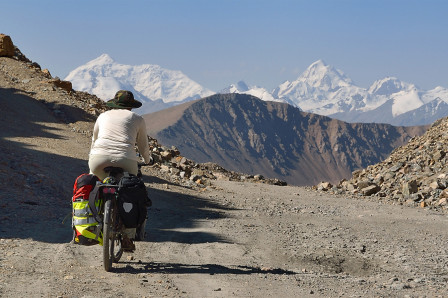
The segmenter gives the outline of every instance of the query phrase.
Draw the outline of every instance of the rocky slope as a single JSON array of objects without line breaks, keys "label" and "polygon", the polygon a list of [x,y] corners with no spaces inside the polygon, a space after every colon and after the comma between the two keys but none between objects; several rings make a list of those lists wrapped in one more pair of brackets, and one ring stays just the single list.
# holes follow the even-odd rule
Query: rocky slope
[{"label": "rocky slope", "polygon": [[322,183],[316,186],[319,190],[329,190],[335,193],[346,195],[352,195],[380,200],[402,205],[406,205],[435,208],[446,210],[448,195],[448,118],[443,118],[433,124],[429,130],[422,136],[412,138],[409,143],[394,150],[386,160],[363,169],[353,172],[353,176],[350,180],[342,181],[333,187],[330,183]]},{"label": "rocky slope", "polygon": [[310,185],[326,180],[336,182],[343,178],[348,178],[353,170],[362,168],[386,158],[393,149],[403,144],[413,136],[420,135],[425,131],[426,127],[395,127],[384,124],[350,124],[323,116],[303,112],[285,103],[263,101],[253,96],[233,93],[215,95],[193,102],[188,103],[144,116],[149,132],[163,143],[176,146],[186,156],[199,162],[213,161],[231,170],[281,179],[293,185]]}]

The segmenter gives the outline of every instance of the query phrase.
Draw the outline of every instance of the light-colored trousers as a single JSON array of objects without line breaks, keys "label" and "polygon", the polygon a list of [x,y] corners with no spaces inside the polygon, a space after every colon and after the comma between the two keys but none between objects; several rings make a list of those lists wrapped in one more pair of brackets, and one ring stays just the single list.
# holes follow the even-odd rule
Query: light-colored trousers
[{"label": "light-colored trousers", "polygon": [[131,174],[138,175],[138,164],[136,160],[129,159],[125,158],[119,158],[111,156],[100,155],[90,154],[89,157],[89,161],[88,163],[91,174],[95,174],[100,180],[104,180],[107,176],[106,171],[105,173],[104,168],[110,166],[115,167],[119,167],[125,169],[123,170]]}]

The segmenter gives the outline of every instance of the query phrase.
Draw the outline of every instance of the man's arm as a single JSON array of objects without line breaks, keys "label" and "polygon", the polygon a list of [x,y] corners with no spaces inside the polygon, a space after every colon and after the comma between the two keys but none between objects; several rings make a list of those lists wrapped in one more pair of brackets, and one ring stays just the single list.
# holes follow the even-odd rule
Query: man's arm
[{"label": "man's arm", "polygon": [[152,159],[150,155],[149,148],[147,131],[145,122],[143,118],[141,118],[140,124],[137,136],[137,145],[139,152],[142,156],[145,162],[145,163],[150,164],[152,163]]},{"label": "man's arm", "polygon": [[98,119],[95,123],[94,127],[93,132],[92,138],[91,149],[93,149],[94,144],[96,140],[98,137],[98,132],[99,130]]}]

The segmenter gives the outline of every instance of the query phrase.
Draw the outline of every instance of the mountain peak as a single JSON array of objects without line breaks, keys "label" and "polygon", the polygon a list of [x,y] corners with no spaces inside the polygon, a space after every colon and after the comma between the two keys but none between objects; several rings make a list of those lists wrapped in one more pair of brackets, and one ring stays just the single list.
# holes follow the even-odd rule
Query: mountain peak
[{"label": "mountain peak", "polygon": [[323,60],[320,59],[310,65],[301,75],[298,80],[305,82],[309,85],[313,87],[317,87],[322,88],[328,90],[338,88],[338,87],[352,85],[352,82],[342,71],[338,70],[331,66],[326,64]]},{"label": "mountain peak", "polygon": [[395,77],[386,77],[383,79],[375,81],[369,89],[369,93],[377,95],[390,95],[401,91],[407,89],[410,85],[400,81],[400,80]]},{"label": "mountain peak", "polygon": [[326,67],[327,65],[324,60],[320,59],[311,64],[308,68],[315,68]]},{"label": "mountain peak", "polygon": [[219,93],[243,93],[249,91],[250,88],[248,86],[245,82],[241,80],[235,84],[232,84],[226,88],[222,89]]},{"label": "mountain peak", "polygon": [[105,53],[94,59],[87,63],[98,64],[110,64],[116,62],[107,54]]},{"label": "mountain peak", "polygon": [[333,68],[325,63],[323,60],[317,60],[308,67],[303,73],[301,77],[305,77],[307,78],[319,76],[320,77],[324,76],[326,73],[334,71],[333,70]]}]

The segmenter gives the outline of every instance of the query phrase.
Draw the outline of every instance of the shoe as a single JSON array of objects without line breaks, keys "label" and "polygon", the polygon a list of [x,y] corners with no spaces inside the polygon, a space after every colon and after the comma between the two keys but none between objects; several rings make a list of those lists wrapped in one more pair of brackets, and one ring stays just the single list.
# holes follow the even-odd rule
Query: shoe
[{"label": "shoe", "polygon": [[131,239],[130,239],[126,236],[124,236],[121,242],[121,248],[124,250],[122,251],[131,252],[135,251],[136,248],[135,245]]}]

